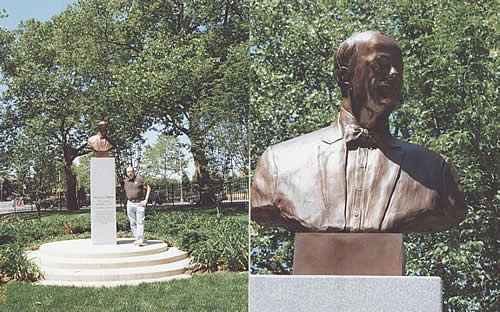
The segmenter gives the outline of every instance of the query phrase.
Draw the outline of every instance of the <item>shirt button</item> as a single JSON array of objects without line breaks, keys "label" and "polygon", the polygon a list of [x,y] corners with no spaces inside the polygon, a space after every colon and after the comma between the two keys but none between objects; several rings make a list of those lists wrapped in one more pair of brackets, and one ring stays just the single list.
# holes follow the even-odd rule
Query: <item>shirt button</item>
[{"label": "shirt button", "polygon": [[354,217],[358,218],[360,214],[358,213],[360,212],[355,212],[354,215]]}]

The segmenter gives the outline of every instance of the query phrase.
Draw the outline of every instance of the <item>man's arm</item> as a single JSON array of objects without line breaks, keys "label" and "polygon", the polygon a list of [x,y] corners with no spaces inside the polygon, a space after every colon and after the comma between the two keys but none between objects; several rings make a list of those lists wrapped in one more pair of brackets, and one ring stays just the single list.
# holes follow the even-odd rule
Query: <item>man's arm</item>
[{"label": "man's arm", "polygon": [[145,200],[142,202],[142,206],[145,207],[146,207],[148,202],[151,191],[151,186],[150,188],[149,184],[145,183],[144,185],[147,191],[146,190],[146,195]]}]

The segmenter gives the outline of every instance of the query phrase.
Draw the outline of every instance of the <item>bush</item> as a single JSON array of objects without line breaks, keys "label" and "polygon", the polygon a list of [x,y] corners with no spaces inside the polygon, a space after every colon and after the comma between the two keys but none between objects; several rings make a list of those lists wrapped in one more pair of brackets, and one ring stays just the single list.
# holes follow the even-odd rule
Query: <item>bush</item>
[{"label": "bush", "polygon": [[294,238],[295,234],[284,228],[278,227],[264,227],[252,221],[250,235],[252,248],[251,255],[251,273],[254,274],[291,274],[293,265]]},{"label": "bush", "polygon": [[36,281],[42,277],[42,274],[37,266],[28,260],[21,246],[17,244],[10,244],[6,245],[3,245],[0,251],[0,280],[4,280],[13,279],[20,281],[27,281],[31,282]]},{"label": "bush", "polygon": [[148,215],[148,219],[146,222],[146,230],[155,234],[161,239],[174,242],[175,245],[191,254],[196,269],[212,271],[220,270],[243,271],[248,269],[248,241],[247,218],[241,218],[217,214],[215,210],[198,210],[194,211],[171,211],[167,213],[162,213],[154,212]]},{"label": "bush", "polygon": [[197,264],[199,269],[205,269],[209,271],[225,270],[236,271],[243,271],[248,269],[248,233],[246,225],[226,217],[221,217],[208,220],[206,226],[209,231],[208,239],[199,242],[191,255]]}]

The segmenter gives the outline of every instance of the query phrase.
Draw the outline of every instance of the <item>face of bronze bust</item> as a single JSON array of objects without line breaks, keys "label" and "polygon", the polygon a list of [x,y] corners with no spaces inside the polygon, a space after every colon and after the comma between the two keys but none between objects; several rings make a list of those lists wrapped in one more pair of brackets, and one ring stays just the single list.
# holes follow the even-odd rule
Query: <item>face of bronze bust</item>
[{"label": "face of bronze bust", "polygon": [[98,127],[98,131],[103,135],[106,135],[107,131],[107,126],[103,125],[99,125]]},{"label": "face of bronze bust", "polygon": [[363,128],[374,129],[386,123],[389,115],[399,103],[401,91],[403,83],[402,77],[403,69],[403,64],[401,51],[398,45],[390,38],[380,34],[375,34],[358,43],[352,77],[350,84],[350,88],[349,96],[352,112]]}]

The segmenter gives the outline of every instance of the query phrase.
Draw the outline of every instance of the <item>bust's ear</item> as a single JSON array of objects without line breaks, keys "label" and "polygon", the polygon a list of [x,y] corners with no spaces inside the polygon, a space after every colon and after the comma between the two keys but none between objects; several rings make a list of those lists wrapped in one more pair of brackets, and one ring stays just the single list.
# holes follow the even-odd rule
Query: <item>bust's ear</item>
[{"label": "bust's ear", "polygon": [[340,89],[341,87],[342,94],[343,96],[347,96],[348,91],[351,87],[351,73],[348,69],[348,68],[344,66],[340,66],[340,67],[335,73],[337,82],[338,82]]},{"label": "bust's ear", "polygon": [[351,74],[347,67],[343,66],[341,66],[339,72],[339,78],[338,76],[339,82],[340,82],[345,86],[349,86],[350,84],[351,78]]}]

